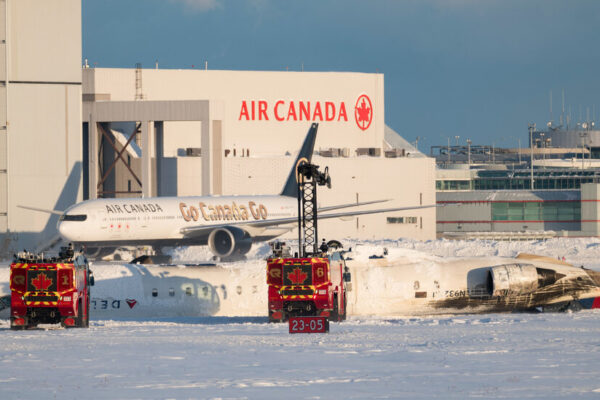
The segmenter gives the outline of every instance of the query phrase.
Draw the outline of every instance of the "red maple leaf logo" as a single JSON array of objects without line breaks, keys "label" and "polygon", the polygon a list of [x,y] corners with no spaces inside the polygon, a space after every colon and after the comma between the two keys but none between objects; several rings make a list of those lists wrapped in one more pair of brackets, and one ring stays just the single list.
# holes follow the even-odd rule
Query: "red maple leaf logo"
[{"label": "red maple leaf logo", "polygon": [[366,130],[370,125],[372,121],[372,105],[370,100],[368,96],[363,94],[357,100],[355,108],[355,119],[358,126],[361,130]]},{"label": "red maple leaf logo", "polygon": [[39,291],[44,291],[51,285],[52,285],[53,280],[49,278],[48,277],[45,273],[42,273],[37,275],[37,277],[31,280],[32,285]]},{"label": "red maple leaf logo", "polygon": [[296,267],[292,272],[288,273],[287,277],[289,281],[296,285],[303,284],[307,277],[307,274],[302,271],[299,267]]}]

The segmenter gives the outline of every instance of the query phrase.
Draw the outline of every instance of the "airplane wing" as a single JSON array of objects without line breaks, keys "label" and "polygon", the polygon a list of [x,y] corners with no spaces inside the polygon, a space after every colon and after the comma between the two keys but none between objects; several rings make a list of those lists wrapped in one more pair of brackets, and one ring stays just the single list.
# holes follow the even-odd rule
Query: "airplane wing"
[{"label": "airplane wing", "polygon": [[27,206],[19,205],[16,206],[19,208],[36,211],[41,212],[58,215],[63,215],[64,213],[64,211],[56,210],[52,210],[39,208]]},{"label": "airplane wing", "polygon": [[[187,237],[192,237],[199,236],[210,233],[213,229],[233,226],[242,228],[245,226],[260,228],[264,227],[277,226],[297,223],[298,217],[281,218],[258,221],[230,221],[217,224],[193,226],[182,228],[180,232]],[[327,214],[318,214],[318,220],[326,219],[382,213],[438,207],[440,205],[427,205],[421,206],[402,207],[370,210],[358,211],[350,211]]]},{"label": "airplane wing", "polygon": [[365,205],[381,203],[391,201],[391,199],[381,199],[383,200],[378,200],[363,202],[349,203],[347,204],[339,205],[324,207],[318,209],[318,212],[323,212],[345,208],[354,207]]}]

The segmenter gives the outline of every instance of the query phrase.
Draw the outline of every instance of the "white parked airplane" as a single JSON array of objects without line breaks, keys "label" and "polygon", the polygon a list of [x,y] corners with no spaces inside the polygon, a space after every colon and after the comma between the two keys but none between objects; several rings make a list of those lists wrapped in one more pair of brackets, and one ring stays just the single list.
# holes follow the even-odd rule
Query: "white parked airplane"
[{"label": "white parked airplane", "polygon": [[[91,248],[114,248],[120,246],[149,245],[156,249],[166,246],[208,245],[215,256],[223,259],[239,257],[248,252],[254,242],[270,240],[296,227],[297,221],[297,165],[303,161],[310,162],[314,147],[318,126],[313,122],[280,195],[242,196],[202,196],[102,199],[84,201],[69,208],[62,214],[57,226],[61,236],[68,241]],[[323,219],[435,207],[435,205],[419,206],[319,214],[319,219]],[[381,200],[324,207],[317,211],[324,212],[386,201]]]}]

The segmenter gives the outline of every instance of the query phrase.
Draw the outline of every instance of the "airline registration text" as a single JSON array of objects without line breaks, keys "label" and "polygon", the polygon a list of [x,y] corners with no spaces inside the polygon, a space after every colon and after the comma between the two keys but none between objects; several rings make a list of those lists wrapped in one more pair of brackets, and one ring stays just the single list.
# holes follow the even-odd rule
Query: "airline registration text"
[{"label": "airline registration text", "polygon": [[231,205],[208,205],[201,201],[196,208],[194,205],[189,206],[185,203],[180,203],[179,207],[184,220],[188,222],[191,221],[198,221],[200,214],[205,221],[232,220],[248,220],[251,214],[255,220],[263,219],[267,219],[268,215],[267,208],[262,204],[257,204],[251,200],[247,207],[242,204],[238,206],[234,201]]}]

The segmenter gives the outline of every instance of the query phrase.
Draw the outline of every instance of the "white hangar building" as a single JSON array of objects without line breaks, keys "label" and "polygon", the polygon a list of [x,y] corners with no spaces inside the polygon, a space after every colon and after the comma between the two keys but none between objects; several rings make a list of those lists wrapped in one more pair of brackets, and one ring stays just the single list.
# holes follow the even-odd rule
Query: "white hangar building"
[{"label": "white hangar building", "polygon": [[[264,194],[280,193],[294,158],[312,122],[319,122],[319,129],[313,162],[329,169],[332,179],[332,189],[320,189],[318,196],[320,206],[384,199],[393,200],[372,207],[395,207],[435,204],[435,167],[433,159],[424,157],[384,124],[384,75],[363,73],[266,71],[237,71],[85,68],[83,72],[83,141],[91,143],[83,176],[89,176],[84,197],[109,196],[132,196],[136,191],[145,196]],[[321,237],[395,238],[406,237],[421,239],[435,239],[435,209],[429,209],[363,216],[345,221],[323,221],[318,229]],[[130,169],[120,160],[108,175],[106,171],[133,133],[137,131],[136,147],[124,149]],[[101,162],[108,156],[99,149],[110,150],[109,164]]]},{"label": "white hangar building", "polygon": [[81,180],[82,165],[81,120],[81,0],[5,0],[0,2],[0,260],[10,257],[16,250],[34,249],[43,244],[52,243],[59,239],[56,227],[59,216],[24,209],[19,206],[61,210],[82,199]]}]

